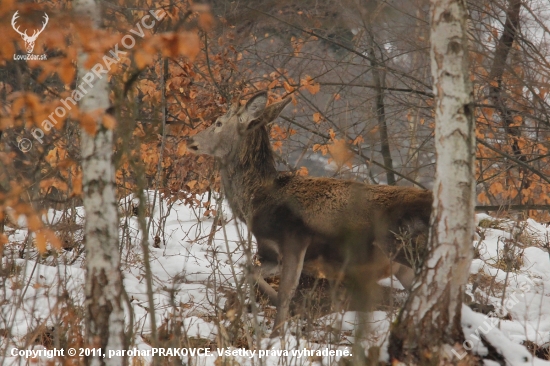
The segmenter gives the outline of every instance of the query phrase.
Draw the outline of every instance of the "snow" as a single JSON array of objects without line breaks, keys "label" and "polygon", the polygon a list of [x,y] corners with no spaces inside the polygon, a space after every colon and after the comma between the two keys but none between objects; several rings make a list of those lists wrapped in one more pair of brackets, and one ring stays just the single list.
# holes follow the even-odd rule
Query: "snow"
[{"label": "snow", "polygon": [[[159,331],[179,320],[182,333],[189,339],[201,340],[196,347],[213,347],[211,357],[194,357],[194,365],[214,365],[218,355],[216,349],[231,327],[231,301],[235,300],[236,288],[243,285],[248,244],[245,226],[235,222],[225,202],[222,206],[224,227],[218,226],[209,244],[214,218],[204,216],[204,209],[192,209],[182,203],[156,199],[156,207],[151,208],[155,192],[148,191],[147,200],[152,219],[149,241],[155,307]],[[471,279],[466,292],[478,303],[493,305],[496,309],[488,315],[477,313],[464,305],[462,311],[462,323],[466,341],[464,347],[483,357],[489,357],[489,344],[504,356],[508,365],[545,365],[550,363],[532,356],[521,343],[527,340],[541,346],[550,344],[550,256],[544,246],[550,235],[549,228],[530,219],[525,221],[499,220],[482,213],[476,217],[478,236],[473,244],[480,256],[471,262]],[[8,330],[11,336],[0,336],[0,364],[5,365],[27,364],[28,358],[12,356],[12,351],[46,349],[41,345],[28,340],[29,335],[41,327],[53,327],[63,321],[61,309],[69,300],[77,310],[83,304],[85,275],[83,255],[77,248],[41,258],[31,244],[22,250],[28,235],[24,215],[16,219],[17,227],[6,227],[9,243],[4,247],[3,268],[9,265],[13,273],[0,288],[0,330]],[[269,339],[272,323],[265,316],[268,311],[273,314],[274,308],[257,305],[258,316],[255,322],[251,313],[242,317],[263,350],[351,350],[360,316],[353,311],[334,313],[315,319],[312,331],[306,339],[299,330],[301,321],[294,321],[283,342],[279,339]],[[129,195],[120,202],[120,232],[124,286],[133,309],[135,342],[130,349],[151,350],[147,337],[150,327],[144,265],[140,248],[141,233],[136,217],[127,214],[138,199]],[[379,359],[388,361],[387,344],[390,325],[396,315],[395,311],[383,310],[368,314],[369,334],[362,342],[363,347],[381,346]],[[267,355],[260,360],[266,365],[276,365],[285,362],[297,365],[335,363],[340,357],[331,356],[307,357],[296,354],[287,356]],[[242,365],[258,364],[259,354],[229,356]],[[64,219],[60,212],[50,209],[42,218],[49,224],[60,223]],[[502,260],[504,253],[512,253],[517,267],[507,272]],[[75,210],[76,224],[82,225],[84,218],[82,207]],[[35,360],[40,365],[52,360],[43,355]],[[242,299],[245,310],[251,301],[246,293]],[[160,248],[153,248],[157,234],[161,239]],[[379,281],[382,286],[391,286],[390,278]],[[139,356],[146,365],[152,361],[151,357]],[[74,238],[81,238],[81,229],[75,229]],[[496,365],[494,360],[484,359],[485,365]],[[394,288],[403,289],[395,278]],[[130,310],[126,309],[128,326]]]},{"label": "snow", "polygon": [[477,354],[484,356],[488,354],[488,350],[482,343],[481,339],[483,339],[496,349],[497,352],[503,356],[509,365],[550,365],[550,361],[544,361],[533,356],[528,352],[526,348],[515,342],[503,331],[498,329],[497,325],[498,321],[491,320],[490,318],[482,314],[476,313],[463,304],[462,311],[462,324],[467,344],[466,349],[469,349],[471,345]]}]

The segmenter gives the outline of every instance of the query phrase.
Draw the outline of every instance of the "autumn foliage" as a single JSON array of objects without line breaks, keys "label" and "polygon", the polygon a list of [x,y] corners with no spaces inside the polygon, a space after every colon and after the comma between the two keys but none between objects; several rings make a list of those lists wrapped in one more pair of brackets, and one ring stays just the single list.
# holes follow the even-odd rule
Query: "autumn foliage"
[{"label": "autumn foliage", "polygon": [[[269,90],[272,102],[291,95],[296,121],[277,121],[270,129],[273,147],[278,154],[285,155],[291,142],[304,151],[294,163],[282,162],[299,174],[309,174],[303,160],[304,155],[326,156],[326,163],[335,163],[337,175],[365,168],[372,176],[372,169],[383,167],[376,150],[368,147],[380,141],[380,124],[368,122],[377,115],[373,106],[368,113],[348,110],[345,81],[340,87],[324,76],[325,69],[312,67],[306,72],[297,72],[290,62],[269,64],[255,55],[253,47],[269,41],[268,48],[278,43],[270,32],[251,34],[246,40],[230,21],[214,14],[209,7],[189,2],[151,2],[135,0],[115,3],[104,8],[103,23],[96,31],[84,17],[73,17],[71,1],[53,1],[20,4],[14,1],[1,1],[0,6],[0,32],[4,37],[0,47],[0,64],[3,70],[0,88],[3,104],[0,110],[0,128],[5,145],[0,152],[0,217],[15,221],[19,215],[26,217],[37,234],[36,245],[43,251],[49,241],[56,249],[62,246],[49,229],[42,225],[41,214],[51,207],[79,207],[82,190],[79,136],[80,128],[94,134],[94,118],[79,111],[78,104],[68,103],[83,81],[77,77],[76,60],[80,48],[90,54],[85,66],[102,65],[101,76],[109,78],[111,108],[102,116],[104,127],[115,130],[116,148],[114,158],[119,198],[142,189],[157,189],[166,200],[182,199],[189,204],[209,207],[212,195],[198,196],[203,193],[218,191],[220,186],[214,162],[208,158],[191,156],[186,150],[186,139],[207,127],[233,103],[246,99],[258,90]],[[508,64],[499,80],[491,79],[493,64],[481,44],[499,42],[499,29],[493,29],[472,40],[471,59],[476,105],[478,204],[504,205],[513,204],[549,204],[548,135],[542,104],[547,97],[548,82],[544,72],[532,66],[538,56],[525,56],[525,62],[520,60],[521,48],[514,42]],[[422,87],[416,79],[403,99],[402,71],[394,80],[390,75],[397,66],[389,64],[385,93],[403,104],[399,108],[386,106],[387,118],[410,126],[411,135],[390,132],[389,146],[394,157],[408,148],[412,155],[403,157],[404,165],[393,167],[410,181],[398,179],[398,185],[418,181],[418,172],[425,163],[425,175],[433,174],[430,163],[420,162],[421,153],[430,156],[430,141],[419,142],[414,134],[419,128],[429,132],[433,129],[432,98],[429,93],[409,93]],[[336,47],[364,47],[359,33],[347,43],[333,41],[316,31],[324,20],[299,7],[280,10],[276,16],[304,20],[304,31],[276,32],[281,25],[271,18],[269,26],[285,44],[288,59],[307,59],[316,45]],[[11,19],[17,9],[22,28],[33,29],[46,11],[50,20],[35,44],[34,54],[47,56],[46,60],[14,60],[14,54],[25,54],[23,39],[12,29]],[[543,212],[532,210],[529,215],[542,218]],[[372,89],[362,89],[360,96],[373,94]],[[495,104],[494,89],[499,92],[499,105]],[[364,124],[346,120],[352,115]],[[419,35],[416,41],[425,45],[426,39]],[[32,134],[37,127],[44,134]],[[375,177],[370,182],[381,182]]]}]

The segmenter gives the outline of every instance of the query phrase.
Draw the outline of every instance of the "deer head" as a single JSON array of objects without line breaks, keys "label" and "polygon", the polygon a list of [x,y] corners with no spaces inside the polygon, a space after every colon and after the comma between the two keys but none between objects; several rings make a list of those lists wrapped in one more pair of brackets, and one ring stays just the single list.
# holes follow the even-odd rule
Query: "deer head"
[{"label": "deer head", "polygon": [[17,10],[12,18],[11,24],[13,28],[16,32],[20,34],[24,41],[27,53],[32,53],[37,38],[45,28],[47,24],[49,19],[47,14],[45,12],[44,18],[45,20],[41,29],[39,30],[34,30],[32,36],[27,36],[27,29],[23,32],[19,31],[19,26],[16,27],[16,20],[19,16]]},{"label": "deer head", "polygon": [[290,100],[290,97],[266,107],[267,99],[267,92],[260,92],[253,96],[244,106],[240,106],[238,103],[233,105],[228,112],[217,119],[211,126],[197,134],[192,139],[188,140],[187,146],[192,153],[210,155],[223,160],[232,158],[234,153],[234,148],[243,136],[258,128],[260,128],[275,119]]}]

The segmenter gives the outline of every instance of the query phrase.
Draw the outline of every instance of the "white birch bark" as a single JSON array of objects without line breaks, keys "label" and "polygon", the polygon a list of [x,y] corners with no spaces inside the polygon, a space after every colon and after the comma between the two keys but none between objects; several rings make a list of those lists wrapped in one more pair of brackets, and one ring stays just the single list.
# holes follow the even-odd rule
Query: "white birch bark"
[{"label": "white birch bark", "polygon": [[431,59],[432,75],[434,79],[434,89],[436,97],[435,116],[436,179],[434,187],[434,210],[431,240],[434,245],[434,252],[427,263],[427,267],[437,269],[438,262],[445,261],[441,267],[441,271],[433,271],[433,280],[444,287],[449,280],[451,293],[448,309],[450,320],[460,315],[462,288],[466,283],[473,254],[475,195],[475,128],[473,114],[473,93],[469,75],[467,26],[467,9],[465,0],[432,0]]},{"label": "white birch bark", "polygon": [[[79,107],[82,113],[98,111],[96,119],[97,133],[92,136],[83,129],[81,131],[83,182],[83,200],[86,213],[85,230],[86,267],[86,298],[85,302],[86,318],[86,347],[91,348],[101,347],[103,352],[125,349],[124,314],[122,303],[122,275],[120,269],[120,260],[118,240],[118,219],[115,190],[115,170],[112,162],[113,142],[113,131],[104,127],[102,123],[102,115],[109,106],[109,87],[106,75],[102,78],[95,77],[91,82],[92,86],[82,83],[83,77],[90,71],[83,66],[89,55],[82,51],[78,54],[78,82],[85,86],[86,93],[79,102]],[[95,27],[99,27],[101,21],[99,3],[93,0],[76,0],[74,9],[80,16],[84,15],[93,21]],[[121,365],[125,360],[118,357],[112,359],[92,356],[85,359],[87,365]]]},{"label": "white birch bark", "polygon": [[[469,75],[466,1],[462,0],[431,0],[431,64],[435,96],[435,118],[436,178],[434,188],[434,207],[429,244],[430,251],[403,311],[392,338],[401,340],[398,344],[394,343],[393,347],[412,349],[417,356],[417,362],[422,360],[422,353],[428,350],[435,351],[444,343],[452,345],[463,338],[460,322],[463,290],[468,278],[473,253],[472,246],[474,227],[475,189],[475,136],[472,103],[473,95]],[[393,350],[394,354],[402,352]]]},{"label": "white birch bark", "polygon": [[[448,319],[452,320],[460,315],[462,287],[467,281],[473,253],[472,247],[474,227],[475,189],[475,136],[472,106],[472,88],[469,77],[467,37],[467,20],[466,3],[462,0],[432,0],[431,53],[431,66],[436,98],[435,115],[436,180],[434,186],[434,212],[432,216],[432,231],[430,239],[433,249],[426,264],[428,271],[420,287],[427,296],[418,300],[410,310],[417,311],[421,319],[433,308],[437,306],[439,296],[448,290],[449,302],[444,310],[448,313]],[[443,315],[433,312],[434,320]],[[434,284],[438,284],[436,293],[431,289]]]}]

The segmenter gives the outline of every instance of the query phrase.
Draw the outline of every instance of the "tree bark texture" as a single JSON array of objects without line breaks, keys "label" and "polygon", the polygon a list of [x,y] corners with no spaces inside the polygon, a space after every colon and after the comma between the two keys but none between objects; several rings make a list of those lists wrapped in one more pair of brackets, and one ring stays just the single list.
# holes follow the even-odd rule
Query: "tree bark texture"
[{"label": "tree bark texture", "polygon": [[[86,348],[101,348],[103,353],[126,348],[124,314],[122,303],[122,278],[118,240],[118,219],[115,189],[115,170],[112,162],[113,144],[113,131],[105,127],[102,122],[105,111],[109,106],[109,88],[106,74],[102,78],[94,77],[91,82],[92,86],[82,83],[82,78],[91,71],[84,66],[89,55],[82,50],[78,56],[78,82],[86,86],[86,92],[79,102],[79,108],[82,113],[89,113],[95,119],[96,129],[95,135],[88,133],[85,129],[81,129],[81,144],[83,179],[83,203],[86,211],[85,234],[86,268],[85,300],[86,322]],[[99,3],[93,0],[80,0],[75,2],[75,11],[91,20],[95,27],[99,27],[101,21]],[[117,358],[104,358],[96,354],[85,358],[86,365],[115,365],[126,364],[126,359]]]},{"label": "tree bark texture", "polygon": [[[519,160],[525,162],[526,158],[521,149],[518,141],[521,134],[520,126],[514,124],[514,117],[516,114],[508,107],[508,100],[509,96],[506,92],[503,78],[506,67],[507,60],[513,44],[517,37],[520,21],[521,0],[509,0],[509,4],[506,13],[506,20],[494,54],[493,61],[490,71],[489,78],[490,85],[489,88],[489,96],[498,113],[507,134],[510,138],[511,146],[515,157]],[[529,186],[529,182],[523,178],[517,199],[517,203],[522,203],[521,191]],[[519,168],[520,173],[524,170],[521,166]]]},{"label": "tree bark texture", "polygon": [[376,99],[376,111],[379,129],[381,146],[381,153],[383,157],[385,167],[387,167],[386,174],[388,185],[395,185],[396,181],[393,172],[393,163],[391,155],[385,111],[384,92],[385,83],[382,81],[384,80],[379,69],[384,69],[383,60],[383,55],[380,56],[380,61],[378,61],[375,48],[376,44],[372,31],[372,27],[369,22],[369,28],[367,36],[368,40],[368,54],[370,58],[370,62],[372,69],[372,76],[375,87]]},{"label": "tree bark texture", "polygon": [[466,2],[462,0],[431,0],[431,65],[435,96],[435,116],[436,178],[434,188],[434,209],[432,214],[429,244],[429,253],[415,282],[413,289],[400,314],[390,336],[390,356],[399,360],[408,360],[408,364],[417,363],[423,365],[438,364],[442,357],[442,350],[463,341],[463,333],[461,327],[461,310],[463,291],[469,275],[469,269],[473,254],[472,247],[474,228],[475,188],[475,135],[472,105],[473,93],[469,77],[468,58],[467,15]]}]

